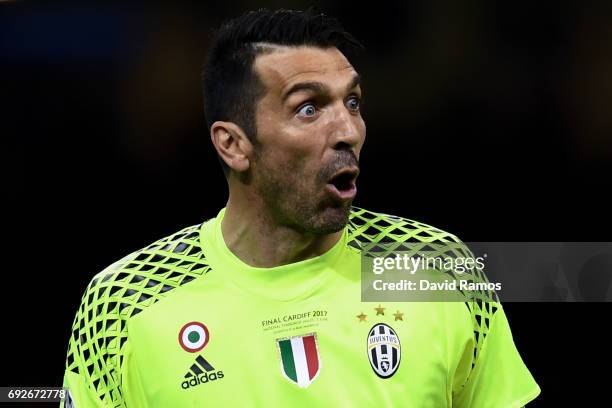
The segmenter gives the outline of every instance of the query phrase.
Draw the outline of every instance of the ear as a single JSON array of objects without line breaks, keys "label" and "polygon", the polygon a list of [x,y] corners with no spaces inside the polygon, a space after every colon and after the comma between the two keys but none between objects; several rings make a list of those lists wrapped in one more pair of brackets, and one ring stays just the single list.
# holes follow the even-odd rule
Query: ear
[{"label": "ear", "polygon": [[253,150],[252,144],[241,128],[233,122],[216,121],[212,125],[210,130],[211,136],[211,140],[218,154],[225,163],[232,169],[238,172],[243,172],[249,169],[250,165],[250,157]]}]

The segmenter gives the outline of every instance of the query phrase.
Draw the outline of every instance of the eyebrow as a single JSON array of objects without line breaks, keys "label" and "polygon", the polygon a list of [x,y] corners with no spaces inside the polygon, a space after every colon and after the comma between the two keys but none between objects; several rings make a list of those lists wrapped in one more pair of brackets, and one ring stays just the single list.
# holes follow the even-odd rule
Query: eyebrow
[{"label": "eyebrow", "polygon": [[[302,82],[294,84],[282,97],[282,102],[285,103],[288,98],[293,94],[302,91],[307,90],[320,93],[323,93],[329,89],[325,84],[317,81],[309,81],[307,82]],[[352,89],[361,84],[361,77],[359,74],[355,74],[346,89],[346,93]]]}]

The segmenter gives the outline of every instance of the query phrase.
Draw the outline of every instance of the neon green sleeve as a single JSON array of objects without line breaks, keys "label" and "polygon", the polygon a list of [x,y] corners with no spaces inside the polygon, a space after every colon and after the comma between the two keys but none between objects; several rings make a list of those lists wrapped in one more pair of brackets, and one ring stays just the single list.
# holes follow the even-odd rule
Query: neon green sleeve
[{"label": "neon green sleeve", "polygon": [[[472,360],[472,367],[463,386],[453,394],[453,406],[459,407],[480,408],[490,407],[501,408],[521,407],[537,397],[541,392],[540,388],[524,363],[514,343],[507,318],[500,303],[494,302],[489,310],[494,310],[492,314],[488,315],[483,313],[476,322],[476,330],[477,338],[475,348],[467,348],[466,353],[475,354],[475,359],[470,359],[467,355],[465,360]],[[456,376],[462,379],[466,372],[455,372]]]},{"label": "neon green sleeve", "polygon": [[98,290],[98,284],[109,271],[105,271],[94,278],[86,290],[74,321],[69,342],[63,386],[67,387],[69,396],[62,406],[66,408],[113,407],[125,407],[121,384],[122,378],[121,368],[125,361],[125,354],[127,337],[124,330],[125,322],[118,313],[119,304],[109,302],[107,297]]},{"label": "neon green sleeve", "polygon": [[65,371],[63,386],[67,388],[69,393],[64,402],[59,406],[63,408],[84,407],[103,407],[96,394],[91,392],[91,387],[90,389],[76,373]]},{"label": "neon green sleeve", "polygon": [[[69,397],[59,406],[63,408],[116,407],[143,407],[145,399],[137,370],[128,370],[131,351],[130,343],[126,342],[121,350],[121,354],[119,358],[123,363],[120,369],[113,365],[103,366],[103,370],[114,379],[106,384],[94,378],[105,375],[100,373],[92,375],[81,375],[67,369],[65,373],[63,386],[69,390]],[[87,360],[81,354],[79,366],[95,365],[95,358]]]},{"label": "neon green sleeve", "polygon": [[84,294],[73,324],[68,348],[63,386],[68,389],[69,397],[60,405],[64,408],[114,407],[137,406],[141,405],[128,404],[130,394],[138,394],[137,379],[134,375],[126,375],[131,355],[127,329],[130,312],[134,310],[124,297],[114,297],[120,287],[114,281],[117,270],[131,255],[111,265],[92,279]]}]

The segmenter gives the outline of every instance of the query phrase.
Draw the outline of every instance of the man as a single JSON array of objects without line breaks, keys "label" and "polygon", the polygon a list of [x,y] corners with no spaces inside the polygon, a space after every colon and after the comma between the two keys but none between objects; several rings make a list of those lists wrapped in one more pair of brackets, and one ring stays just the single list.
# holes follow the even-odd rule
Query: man
[{"label": "man", "polygon": [[524,405],[541,392],[516,351],[502,307],[497,303],[441,302],[361,303],[360,298],[360,256],[369,243],[459,242],[455,236],[421,223],[352,207],[366,129],[359,110],[362,93],[359,75],[347,58],[361,47],[334,19],[311,12],[258,10],[231,21],[220,29],[205,68],[204,83],[205,110],[213,143],[226,173],[230,198],[216,218],[175,233],[121,259],[92,279],[75,320],[68,352],[65,381],[71,395],[66,406],[153,407],[188,406],[304,406],[512,407]]}]

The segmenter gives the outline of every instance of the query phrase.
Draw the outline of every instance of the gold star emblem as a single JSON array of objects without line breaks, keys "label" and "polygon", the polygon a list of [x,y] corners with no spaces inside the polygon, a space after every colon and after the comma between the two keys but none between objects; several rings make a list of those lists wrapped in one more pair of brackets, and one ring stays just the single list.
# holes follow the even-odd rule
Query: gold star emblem
[{"label": "gold star emblem", "polygon": [[397,313],[394,314],[395,320],[396,321],[400,320],[403,321],[403,316],[404,314],[399,312],[398,310]]},{"label": "gold star emblem", "polygon": [[367,316],[361,312],[360,314],[356,316],[359,320],[361,322],[365,322]]},{"label": "gold star emblem", "polygon": [[377,313],[376,312],[377,317],[379,315],[383,315],[384,317],[384,310],[386,309],[379,304],[380,305],[376,308],[375,309]]}]

